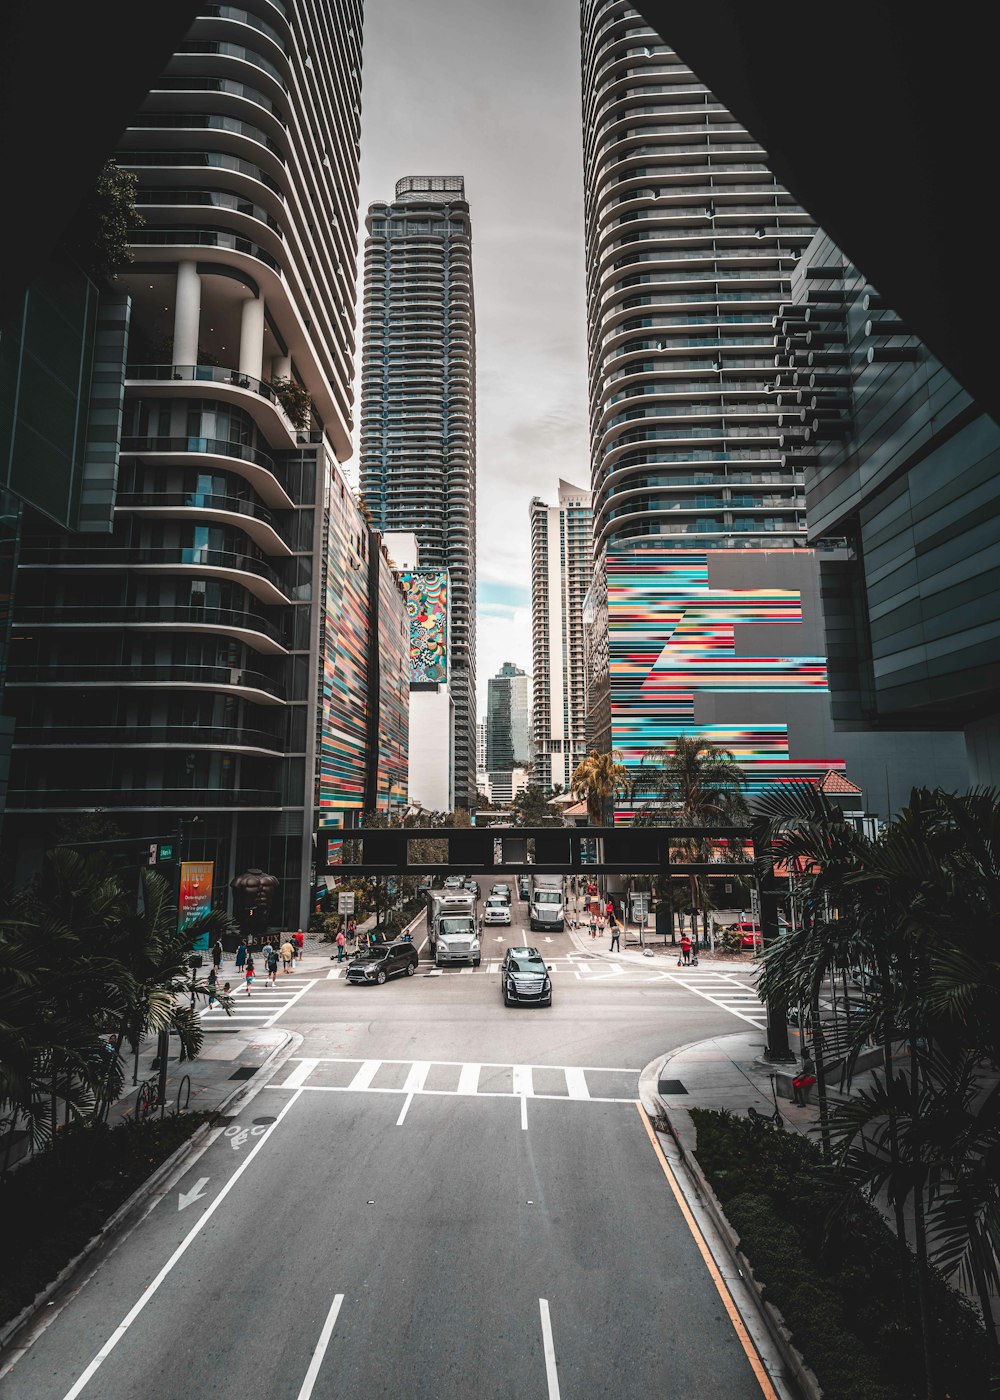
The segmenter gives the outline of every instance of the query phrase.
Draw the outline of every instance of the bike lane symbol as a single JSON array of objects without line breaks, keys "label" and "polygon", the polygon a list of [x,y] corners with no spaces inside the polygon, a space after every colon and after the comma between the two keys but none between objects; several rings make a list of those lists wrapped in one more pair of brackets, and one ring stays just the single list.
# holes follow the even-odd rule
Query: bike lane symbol
[{"label": "bike lane symbol", "polygon": [[249,1127],[244,1127],[238,1124],[231,1124],[224,1131],[224,1136],[230,1140],[230,1144],[234,1151],[239,1151],[251,1137],[260,1137],[265,1133],[269,1125],[276,1121],[274,1117],[256,1118]]}]

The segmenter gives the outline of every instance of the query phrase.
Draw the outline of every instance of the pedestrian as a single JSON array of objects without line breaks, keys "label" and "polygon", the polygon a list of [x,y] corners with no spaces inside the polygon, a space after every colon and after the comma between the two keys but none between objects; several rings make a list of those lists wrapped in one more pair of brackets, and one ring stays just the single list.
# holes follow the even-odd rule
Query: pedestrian
[{"label": "pedestrian", "polygon": [[218,972],[223,960],[224,951],[221,940],[218,937],[212,948],[212,958],[214,971]]},{"label": "pedestrian", "polygon": [[596,938],[597,934],[597,918],[592,909],[590,917],[590,934],[592,938]]},{"label": "pedestrian", "polygon": [[292,941],[295,949],[296,964],[298,965],[302,956],[304,948],[304,933],[300,930],[294,934]]},{"label": "pedestrian", "polygon": [[294,948],[290,939],[287,939],[281,946],[280,953],[283,970],[286,975],[291,972],[294,958]]},{"label": "pedestrian", "polygon": [[267,974],[267,980],[266,985],[274,986],[276,982],[279,958],[278,950],[269,946],[266,962]]},{"label": "pedestrian", "polygon": [[238,973],[242,972],[244,968],[248,952],[245,942],[241,939],[235,954],[235,966]]},{"label": "pedestrian", "polygon": [[245,968],[245,977],[246,993],[249,998],[252,986],[254,978],[254,960],[252,954],[248,952]]},{"label": "pedestrian", "polygon": [[262,962],[266,968],[270,956],[272,951],[272,946],[269,938],[263,945],[260,953]]},{"label": "pedestrian", "polygon": [[685,931],[682,936],[681,941],[682,965],[689,965],[691,958],[691,940],[689,934]]},{"label": "pedestrian", "polygon": [[356,920],[352,917],[350,917],[347,922],[347,937],[348,941],[357,942],[357,931]]},{"label": "pedestrian", "polygon": [[207,977],[208,995],[208,1010],[214,1009],[217,991],[218,971],[214,963]]},{"label": "pedestrian", "polygon": [[609,951],[613,951],[617,948],[620,952],[620,926],[617,921],[612,917],[610,925],[611,931],[611,942]]},{"label": "pedestrian", "polygon": [[609,896],[605,906],[605,912],[609,922],[613,924],[615,921],[615,913],[613,901]]},{"label": "pedestrian", "polygon": [[343,925],[338,930],[336,937],[337,949],[337,959],[338,963],[343,961],[344,955],[344,949],[346,940]]},{"label": "pedestrian", "polygon": [[602,938],[608,927],[606,913],[602,910],[598,917],[597,923],[598,925],[598,933]]},{"label": "pedestrian", "polygon": [[803,1107],[807,1106],[812,1085],[816,1083],[815,1066],[807,1047],[801,1070],[792,1080],[794,1101],[796,1105]]},{"label": "pedestrian", "polygon": [[229,981],[223,983],[222,994],[223,998],[229,998],[231,990],[231,985]]}]

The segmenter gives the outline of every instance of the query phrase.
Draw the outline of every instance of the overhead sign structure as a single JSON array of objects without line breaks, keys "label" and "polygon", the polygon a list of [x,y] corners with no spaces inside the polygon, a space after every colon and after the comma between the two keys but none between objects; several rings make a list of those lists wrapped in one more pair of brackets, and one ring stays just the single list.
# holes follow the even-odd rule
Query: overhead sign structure
[{"label": "overhead sign structure", "polygon": [[[214,869],[214,861],[186,861],[181,863],[179,907],[179,930],[183,932],[199,917],[211,912]],[[193,949],[207,949],[209,945],[209,936],[207,931],[197,935],[192,944]]]}]

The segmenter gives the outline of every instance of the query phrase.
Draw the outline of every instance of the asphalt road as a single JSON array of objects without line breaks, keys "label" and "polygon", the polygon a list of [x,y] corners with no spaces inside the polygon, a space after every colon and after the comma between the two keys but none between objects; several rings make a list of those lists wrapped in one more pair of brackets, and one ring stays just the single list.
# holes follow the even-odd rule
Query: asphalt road
[{"label": "asphalt road", "polygon": [[[657,1159],[635,1103],[638,1070],[669,1047],[739,1027],[735,1012],[643,967],[615,974],[600,960],[584,971],[570,956],[571,940],[557,937],[541,948],[556,967],[554,1007],[503,1008],[497,973],[422,972],[379,988],[321,979],[278,1023],[303,1036],[295,1053],[129,1237],[105,1257],[0,1384],[3,1400],[160,1400],[340,1397],[444,1400],[497,1397],[585,1400],[606,1395],[756,1400],[762,1391]],[[529,936],[517,925],[491,948],[487,929],[486,955]]]}]

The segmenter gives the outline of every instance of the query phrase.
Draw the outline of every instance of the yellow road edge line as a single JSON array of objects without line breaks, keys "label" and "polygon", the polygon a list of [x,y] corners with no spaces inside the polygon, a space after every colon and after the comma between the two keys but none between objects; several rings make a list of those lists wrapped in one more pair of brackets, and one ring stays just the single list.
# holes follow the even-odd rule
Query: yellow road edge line
[{"label": "yellow road edge line", "polygon": [[694,1218],[658,1141],[647,1114],[640,1101],[636,1099],[635,1104],[664,1175],[707,1268],[766,1400],[780,1400],[766,1370],[699,1226]]}]

